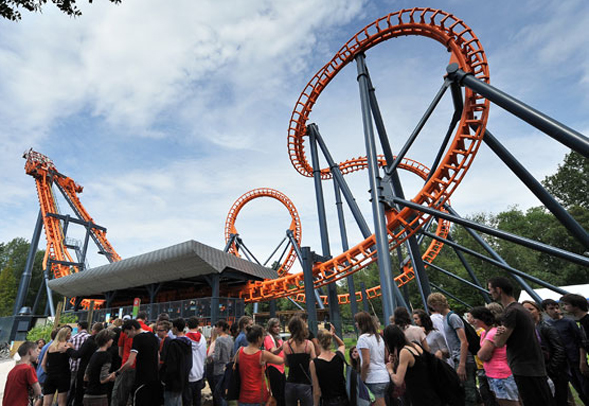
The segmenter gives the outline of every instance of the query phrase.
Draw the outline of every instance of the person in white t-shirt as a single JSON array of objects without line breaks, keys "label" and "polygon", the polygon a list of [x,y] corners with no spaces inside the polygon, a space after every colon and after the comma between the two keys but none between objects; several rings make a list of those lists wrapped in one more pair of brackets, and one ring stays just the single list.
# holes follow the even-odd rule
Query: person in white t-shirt
[{"label": "person in white t-shirt", "polygon": [[385,392],[390,380],[386,365],[387,355],[385,351],[385,345],[384,340],[377,331],[377,327],[369,313],[363,311],[356,314],[355,319],[357,327],[361,334],[359,338],[356,346],[359,352],[361,368],[361,378],[375,396],[376,400],[374,406],[385,406]]}]

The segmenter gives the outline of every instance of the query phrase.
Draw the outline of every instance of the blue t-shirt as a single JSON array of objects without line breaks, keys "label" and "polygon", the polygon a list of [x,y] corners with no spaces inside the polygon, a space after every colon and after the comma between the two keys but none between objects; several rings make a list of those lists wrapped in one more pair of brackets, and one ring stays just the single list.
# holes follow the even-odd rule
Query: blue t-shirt
[{"label": "blue t-shirt", "polygon": [[239,348],[248,346],[248,344],[245,333],[244,332],[240,332],[235,341],[233,349],[233,354],[236,354]]},{"label": "blue t-shirt", "polygon": [[44,345],[39,354],[38,359],[38,366],[36,372],[39,383],[42,384],[44,383],[46,376],[46,374],[41,365],[44,356],[49,346],[52,342],[52,339],[50,342]]}]

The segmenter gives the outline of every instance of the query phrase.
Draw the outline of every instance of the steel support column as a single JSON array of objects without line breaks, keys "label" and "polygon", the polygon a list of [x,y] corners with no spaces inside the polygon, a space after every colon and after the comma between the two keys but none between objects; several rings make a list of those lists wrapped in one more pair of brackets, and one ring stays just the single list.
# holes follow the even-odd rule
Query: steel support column
[{"label": "steel support column", "polygon": [[370,313],[369,303],[368,302],[368,297],[365,284],[366,283],[362,282],[360,283],[362,296],[363,309],[365,312]]},{"label": "steel support column", "polygon": [[45,280],[42,277],[41,282],[37,291],[36,297],[34,302],[32,310],[32,314],[35,315],[43,292]]},{"label": "steel support column", "polygon": [[[453,247],[454,252],[458,257],[467,272],[473,280],[475,284],[484,290],[480,292],[483,298],[486,303],[491,303],[492,301],[488,293],[488,290],[484,288],[477,277],[474,271],[461,251]],[[454,242],[450,234],[447,237],[448,240]]]},{"label": "steel support column", "polygon": [[511,96],[477,78],[471,73],[464,72],[456,63],[452,63],[447,68],[449,78],[469,88],[543,132],[563,144],[576,151],[585,157],[589,159],[589,139],[582,134],[570,128]]},{"label": "steel support column", "polygon": [[276,316],[276,299],[273,299],[269,301],[269,317],[271,318],[275,318]]},{"label": "steel support column", "polygon": [[[55,309],[52,296],[52,292],[48,285],[49,279],[48,269],[46,268],[43,272],[44,282],[46,290],[47,296],[47,303],[51,317],[55,317]],[[48,262],[47,267],[51,266]]]},{"label": "steel support column", "polygon": [[[334,182],[337,182],[339,191],[343,194],[363,237],[366,238],[370,237],[372,233],[358,206],[354,197],[341,172],[337,163],[333,159],[323,139],[320,134],[316,124],[310,124],[307,128],[310,135],[312,132],[328,164],[333,177]],[[313,151],[313,147],[311,145],[311,151]]]},{"label": "steel support column", "polygon": [[[321,172],[317,144],[317,136],[318,132],[316,126],[310,125],[307,129],[309,138],[310,150],[312,160],[313,174],[318,214],[322,249],[322,255],[327,258],[331,257],[328,232],[324,198],[322,186]],[[334,282],[327,285],[328,293],[328,300],[330,321],[335,327],[337,333],[340,337],[342,333],[342,326],[338,300],[337,299],[337,286]]]},{"label": "steel support column", "polygon": [[[314,284],[312,271],[314,255],[309,247],[301,247],[302,265],[304,276],[304,285],[306,298],[310,298],[314,296]],[[308,317],[308,324],[309,330],[313,332],[313,334],[317,335],[317,313],[315,304],[313,300],[306,300],[306,306]]]},{"label": "steel support column", "polygon": [[382,192],[381,180],[379,173],[370,102],[368,72],[364,60],[364,54],[359,54],[356,58],[360,96],[362,111],[363,130],[365,138],[369,178],[371,190],[371,196],[373,217],[380,278],[384,316],[387,321],[393,314],[395,301],[406,307],[404,300],[397,286],[393,283],[391,261],[388,246],[388,237],[385,219],[385,207],[381,198]]},{"label": "steel support column", "polygon": [[32,238],[25,266],[20,281],[15,302],[13,315],[16,316],[25,303],[32,276],[32,270],[43,226],[43,216],[41,210],[39,210],[35,227]]},{"label": "steel support column", "polygon": [[[334,189],[339,226],[342,249],[342,252],[345,252],[349,250],[349,245],[346,228],[344,215],[339,184],[338,180],[334,176],[333,181]],[[358,311],[358,307],[356,297],[356,291],[354,281],[353,274],[346,276],[350,298],[351,312],[353,317]]]}]

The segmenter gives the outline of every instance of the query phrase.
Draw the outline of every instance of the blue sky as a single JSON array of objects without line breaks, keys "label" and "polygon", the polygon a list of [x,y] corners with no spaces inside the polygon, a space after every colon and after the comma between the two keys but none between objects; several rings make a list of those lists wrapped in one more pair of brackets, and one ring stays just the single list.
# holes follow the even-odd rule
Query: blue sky
[{"label": "blue sky", "polygon": [[[21,153],[31,147],[53,159],[58,169],[85,187],[81,200],[96,222],[108,229],[108,239],[123,258],[193,239],[218,248],[224,247],[223,228],[228,209],[241,194],[258,187],[274,187],[289,196],[300,212],[303,228],[303,244],[320,251],[313,181],[296,173],[287,156],[286,139],[290,116],[297,98],[309,80],[350,37],[377,18],[403,8],[430,6],[453,13],[473,29],[487,53],[492,84],[585,134],[589,133],[588,103],[589,87],[589,8],[585,1],[433,1],[427,4],[410,1],[315,0],[283,1],[177,1],[173,3],[151,0],[125,0],[118,7],[107,2],[81,3],[83,16],[74,20],[58,12],[51,4],[44,7],[42,14],[25,14],[21,22],[0,21],[0,203],[0,241],[31,236],[39,208],[33,179],[24,173]],[[440,86],[449,56],[441,46],[429,39],[404,37],[388,41],[368,52],[367,60],[394,147],[402,144]],[[523,209],[539,203],[483,144],[467,176],[452,197],[453,207],[463,215],[481,212],[498,212],[516,204]],[[337,161],[364,155],[355,67],[349,66],[324,90],[312,115]],[[568,149],[492,105],[488,127],[539,180],[555,171]],[[287,211],[275,201],[259,199],[245,207],[236,226],[249,247],[262,258],[273,250],[290,222]],[[430,143],[442,137],[451,113],[451,100],[446,97],[408,156],[429,164],[435,152]],[[367,173],[351,174],[348,180],[370,224]],[[331,184],[325,184],[333,254],[340,253]],[[358,242],[360,237],[348,214],[351,243]],[[414,190],[411,176],[403,175],[409,197]],[[105,260],[91,255],[91,266],[101,265]]]}]

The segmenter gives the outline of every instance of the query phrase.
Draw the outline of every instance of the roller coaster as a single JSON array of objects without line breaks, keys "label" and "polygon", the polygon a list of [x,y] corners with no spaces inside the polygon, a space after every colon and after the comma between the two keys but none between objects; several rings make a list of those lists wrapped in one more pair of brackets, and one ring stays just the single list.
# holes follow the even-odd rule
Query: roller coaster
[{"label": "roller coaster", "polygon": [[[258,261],[244,244],[235,225],[238,214],[247,203],[262,197],[276,199],[286,207],[292,219],[283,242],[289,240],[280,258],[275,264],[279,277],[271,280],[252,281],[229,292],[249,302],[258,302],[287,297],[307,304],[307,309],[314,311],[314,300],[305,300],[314,295],[320,305],[329,303],[330,311],[339,305],[382,296],[384,317],[390,316],[395,306],[407,305],[398,288],[415,280],[423,301],[432,288],[442,289],[429,282],[427,267],[444,272],[479,291],[487,301],[486,291],[468,265],[463,253],[474,255],[508,272],[537,301],[541,299],[529,285],[528,281],[564,294],[565,290],[513,268],[494,251],[478,233],[492,235],[588,267],[589,259],[584,255],[567,251],[486,226],[460,217],[450,206],[450,198],[469,170],[481,145],[485,143],[538,198],[585,248],[589,250],[589,235],[490,132],[487,127],[490,105],[495,104],[589,159],[589,140],[583,135],[490,85],[489,68],[483,47],[473,31],[461,20],[445,11],[428,8],[412,8],[398,11],[378,19],[358,32],[314,75],[301,92],[291,115],[287,139],[288,154],[294,169],[303,176],[313,178],[321,233],[322,254],[316,254],[301,248],[302,228],[298,212],[289,198],[275,189],[261,188],[250,191],[238,198],[229,211],[224,230],[226,251]],[[393,153],[367,64],[367,52],[383,42],[406,36],[421,36],[437,41],[449,54],[449,64],[439,90],[398,153]],[[50,193],[52,183],[58,186],[96,243],[111,262],[121,259],[108,242],[102,228],[95,225],[77,198],[82,189],[70,179],[58,173],[50,159],[30,150],[27,156],[27,173],[35,177],[48,246],[44,267],[50,267],[55,278],[80,270],[81,264],[74,262],[64,246],[62,223],[66,220],[58,215]],[[366,156],[335,162],[316,123],[310,123],[309,118],[322,93],[341,70],[352,63],[356,64]],[[449,88],[454,109],[445,135],[440,140],[435,158],[429,166],[406,157],[409,150]],[[322,182],[333,180],[336,197],[343,252],[332,257],[329,247]],[[365,169],[369,178],[374,231],[367,225],[344,176]],[[432,263],[444,245],[452,248],[459,256],[473,281],[466,281]],[[357,292],[350,276],[378,260],[381,285]],[[451,224],[462,225],[491,257],[468,250],[453,241],[450,235]],[[342,194],[364,239],[352,247],[348,245],[342,210]],[[415,196],[406,199],[398,173],[399,169],[416,174],[424,181]],[[389,252],[403,248],[407,254],[400,274],[393,277]],[[334,295],[334,282],[348,278],[351,294]],[[418,243],[425,237],[431,237],[431,242],[422,255]],[[297,257],[304,272],[290,272]],[[325,286],[330,290],[326,297],[315,292]],[[329,166],[320,168],[319,150]],[[377,139],[383,155],[377,154]],[[429,232],[435,223],[435,232]]]}]

